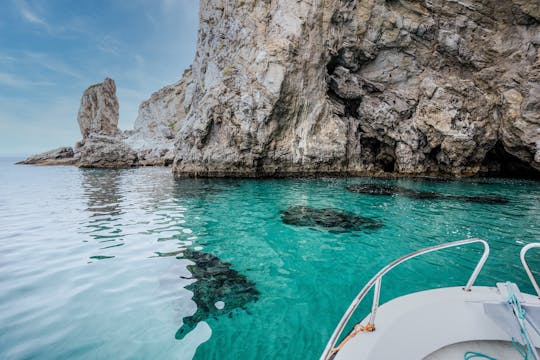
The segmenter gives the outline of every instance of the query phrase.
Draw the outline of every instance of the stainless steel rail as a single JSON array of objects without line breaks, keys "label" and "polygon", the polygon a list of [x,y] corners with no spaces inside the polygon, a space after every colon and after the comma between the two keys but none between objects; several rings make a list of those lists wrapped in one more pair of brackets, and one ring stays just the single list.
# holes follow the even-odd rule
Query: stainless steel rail
[{"label": "stainless steel rail", "polygon": [[422,249],[401,257],[395,260],[383,268],[367,283],[355,298],[339,322],[324,350],[320,358],[322,360],[327,360],[329,356],[344,328],[360,303],[367,294],[371,288],[375,285],[372,308],[368,324],[374,325],[376,312],[378,308],[382,277],[398,265],[406,261],[421,255],[443,249],[476,243],[482,243],[484,247],[484,251],[473,272],[463,290],[470,291],[477,277],[489,255],[489,245],[485,240],[476,238],[469,239],[442,244]]},{"label": "stainless steel rail", "polygon": [[523,266],[536,292],[539,298],[540,298],[540,288],[532,272],[529,267],[525,257],[527,252],[532,248],[540,248],[540,243],[530,243],[522,248],[520,252],[520,258]]}]

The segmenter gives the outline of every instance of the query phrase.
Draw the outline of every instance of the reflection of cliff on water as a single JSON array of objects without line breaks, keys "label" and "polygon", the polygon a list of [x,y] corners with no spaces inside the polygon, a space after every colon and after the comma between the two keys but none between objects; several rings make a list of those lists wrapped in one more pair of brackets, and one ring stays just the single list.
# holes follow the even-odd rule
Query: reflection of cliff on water
[{"label": "reflection of cliff on water", "polygon": [[80,173],[83,191],[83,198],[86,202],[86,210],[90,213],[90,217],[83,224],[84,230],[81,232],[86,233],[100,245],[96,252],[89,257],[90,263],[94,260],[104,260],[116,258],[110,254],[110,250],[124,245],[122,230],[112,223],[117,220],[123,212],[121,205],[124,197],[121,191],[122,170],[92,169],[84,169],[80,168]]},{"label": "reflection of cliff on water", "polygon": [[181,200],[182,199],[195,199],[210,200],[214,196],[224,193],[227,188],[235,187],[239,186],[233,180],[225,179],[195,179],[190,178],[186,179],[176,180],[173,193],[175,199]]},{"label": "reflection of cliff on water", "polygon": [[123,198],[120,189],[120,183],[122,174],[122,170],[94,169],[87,169],[81,168],[80,171],[84,193],[84,197],[87,202],[87,210],[94,216],[106,215],[113,216],[121,214],[120,204]]}]

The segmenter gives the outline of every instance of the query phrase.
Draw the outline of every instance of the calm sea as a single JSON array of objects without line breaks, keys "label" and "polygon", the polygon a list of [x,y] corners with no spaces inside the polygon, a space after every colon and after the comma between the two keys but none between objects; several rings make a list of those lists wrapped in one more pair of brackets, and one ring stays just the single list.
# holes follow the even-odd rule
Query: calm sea
[{"label": "calm sea", "polygon": [[[493,251],[477,283],[491,286],[497,281],[514,280],[523,291],[533,291],[518,260],[522,245],[540,240],[540,182],[520,180],[490,179],[443,182],[359,179],[221,180],[174,180],[169,168],[143,168],[120,170],[97,170],[68,167],[14,166],[15,159],[0,159],[0,359],[317,359],[344,310],[365,282],[384,264],[410,251],[440,243],[472,237],[486,238]],[[431,287],[464,285],[482,250],[472,246],[428,255],[401,266],[384,281],[381,300]],[[418,191],[445,195],[441,198],[420,199],[403,195],[377,196],[348,192],[344,187],[360,183],[395,185]],[[465,196],[496,196],[509,200],[506,204],[464,201]],[[530,254],[532,267],[540,270],[540,253]],[[285,210],[299,223],[281,221]],[[383,226],[361,226],[364,220]]]}]

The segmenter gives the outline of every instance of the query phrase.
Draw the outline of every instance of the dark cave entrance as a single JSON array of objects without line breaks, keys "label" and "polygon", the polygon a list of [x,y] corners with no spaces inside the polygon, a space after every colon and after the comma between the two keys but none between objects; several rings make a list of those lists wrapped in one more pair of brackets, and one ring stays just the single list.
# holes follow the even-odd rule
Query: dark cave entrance
[{"label": "dark cave entrance", "polygon": [[490,176],[508,178],[540,179],[540,171],[533,168],[528,164],[506,151],[502,143],[499,140],[494,147],[487,153],[482,165],[484,169],[482,176]]},{"label": "dark cave entrance", "polygon": [[374,165],[376,169],[391,173],[395,171],[395,164],[396,162],[394,149],[389,145],[382,142],[375,138],[369,137],[363,137],[360,141],[362,150],[369,162]]}]

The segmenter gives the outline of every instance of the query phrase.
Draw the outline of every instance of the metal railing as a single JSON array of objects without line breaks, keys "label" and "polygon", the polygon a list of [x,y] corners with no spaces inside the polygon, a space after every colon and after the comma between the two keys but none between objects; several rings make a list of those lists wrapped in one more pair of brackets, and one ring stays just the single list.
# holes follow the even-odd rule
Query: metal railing
[{"label": "metal railing", "polygon": [[523,266],[536,292],[539,298],[540,298],[540,288],[532,272],[529,267],[525,257],[527,252],[532,248],[540,248],[540,243],[530,243],[522,248],[520,252],[520,258]]},{"label": "metal railing", "polygon": [[476,238],[469,239],[442,244],[422,249],[401,257],[395,260],[380,270],[363,288],[355,298],[341,319],[328,342],[320,359],[327,360],[344,328],[360,303],[374,285],[375,286],[371,311],[368,324],[374,325],[376,312],[378,308],[382,278],[386,274],[398,265],[406,261],[421,255],[443,249],[476,243],[482,243],[484,247],[483,253],[467,283],[463,289],[465,291],[470,291],[477,277],[489,255],[489,245],[485,240]]}]

